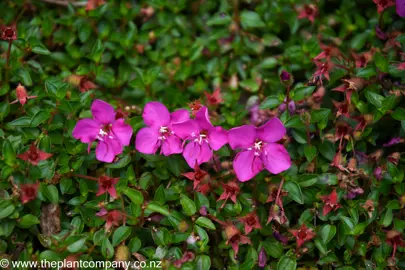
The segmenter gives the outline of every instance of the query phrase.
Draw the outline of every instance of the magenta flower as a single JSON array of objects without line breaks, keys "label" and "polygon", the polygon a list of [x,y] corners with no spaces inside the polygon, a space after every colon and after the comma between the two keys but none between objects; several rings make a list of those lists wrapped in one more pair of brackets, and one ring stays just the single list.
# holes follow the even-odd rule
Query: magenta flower
[{"label": "magenta flower", "polygon": [[405,0],[396,0],[396,10],[397,14],[401,17],[405,17]]},{"label": "magenta flower", "polygon": [[286,130],[281,121],[277,118],[272,118],[265,124],[258,128],[257,128],[252,125],[245,125],[231,129],[228,136],[230,145],[232,149],[242,149],[242,151],[237,154],[234,160],[233,165],[237,178],[242,182],[248,181],[265,168],[270,172],[274,174],[277,174],[290,168],[291,164],[291,160],[289,154],[282,144],[275,143],[278,141],[285,135]]},{"label": "magenta flower", "polygon": [[193,168],[197,164],[199,165],[210,160],[213,155],[213,150],[219,150],[222,146],[226,144],[228,140],[227,131],[220,127],[214,127],[209,120],[208,109],[205,107],[201,107],[197,113],[194,120],[188,120],[184,122],[175,124],[173,126],[175,133],[184,140],[189,140],[190,142],[184,147],[183,155],[189,166]]},{"label": "magenta flower", "polygon": [[123,150],[123,146],[127,146],[129,145],[133,130],[131,126],[126,124],[122,118],[116,120],[116,113],[111,105],[101,100],[98,99],[92,102],[91,110],[94,119],[83,119],[78,121],[72,133],[73,137],[81,141],[81,142],[89,144],[89,152],[90,150],[91,143],[97,140],[98,142],[96,149],[96,158],[100,161],[112,163],[116,155],[121,154]]},{"label": "magenta flower", "polygon": [[189,112],[184,109],[180,109],[172,113],[171,114],[164,105],[158,102],[150,102],[145,105],[143,113],[143,118],[145,123],[148,127],[143,128],[137,133],[136,140],[136,149],[140,152],[146,154],[155,154],[157,150],[161,147],[161,152],[166,156],[173,154],[181,153],[183,149],[181,140],[174,132],[171,126],[175,123],[182,122],[189,120]]}]

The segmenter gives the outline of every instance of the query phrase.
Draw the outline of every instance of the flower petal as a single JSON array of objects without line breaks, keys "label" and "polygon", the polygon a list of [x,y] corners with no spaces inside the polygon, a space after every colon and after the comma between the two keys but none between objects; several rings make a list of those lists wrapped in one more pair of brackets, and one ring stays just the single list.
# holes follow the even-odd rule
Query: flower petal
[{"label": "flower petal", "polygon": [[196,114],[195,119],[196,122],[198,123],[200,130],[207,130],[207,131],[213,128],[213,126],[210,121],[209,118],[209,116],[208,109],[204,106],[200,108]]},{"label": "flower petal", "polygon": [[135,145],[136,150],[137,150],[142,153],[147,154],[155,154],[157,150],[159,147],[159,133],[155,130],[151,128],[143,128],[138,131],[138,132],[136,136]]},{"label": "flower petal", "polygon": [[186,121],[181,123],[177,123],[172,125],[172,131],[180,138],[184,140],[187,139],[191,139],[192,134],[198,135],[199,134],[199,130],[198,125],[195,121],[196,120],[188,120]]},{"label": "flower petal", "polygon": [[289,154],[283,145],[275,143],[270,143],[266,145],[265,145],[263,149],[264,150],[261,155],[264,165],[265,166],[267,170],[274,174],[277,174],[282,172],[290,168],[291,166],[291,160]]},{"label": "flower petal", "polygon": [[254,151],[242,151],[237,154],[233,162],[233,167],[235,171],[237,177],[239,181],[244,182],[249,180],[253,178],[258,173],[262,170],[263,167],[261,159],[257,156],[255,155]]},{"label": "flower petal", "polygon": [[221,127],[215,127],[210,130],[208,135],[209,139],[209,144],[213,150],[217,151],[218,150],[228,142],[228,132]]},{"label": "flower petal", "polygon": [[281,121],[277,118],[273,118],[267,121],[268,122],[257,129],[257,137],[261,140],[265,142],[269,142],[270,143],[279,141],[286,133],[286,129]]},{"label": "flower petal", "polygon": [[403,0],[396,0],[396,10],[397,14],[401,17],[405,17],[405,1]]},{"label": "flower petal", "polygon": [[238,149],[243,148],[245,149],[251,147],[254,143],[256,139],[256,128],[252,125],[245,125],[239,127],[233,128],[229,130],[228,135],[229,145],[230,145],[232,149]]},{"label": "flower petal", "polygon": [[97,99],[98,100],[94,100],[91,106],[91,109],[94,120],[98,122],[100,124],[106,125],[111,124],[115,121],[115,118],[116,114],[113,107],[108,103],[104,101]]},{"label": "flower petal", "polygon": [[172,113],[171,114],[171,123],[180,123],[186,121],[190,119],[190,114],[188,110],[184,109],[180,109],[178,110],[177,110]]},{"label": "flower petal", "polygon": [[122,153],[123,147],[121,143],[117,140],[113,139],[110,139],[106,136],[104,141],[99,141],[96,148],[96,158],[100,161],[106,162],[109,163],[113,162],[115,156],[121,153]]},{"label": "flower petal", "polygon": [[72,135],[74,138],[79,140],[84,143],[90,143],[94,141],[98,135],[100,131],[100,124],[95,121],[96,120],[90,119],[82,119],[77,122],[77,123],[74,129],[73,130]]},{"label": "flower petal", "polygon": [[[197,159],[198,165],[202,164],[203,163],[207,162],[212,158],[213,154],[213,153],[208,143],[204,142],[200,145],[201,152]],[[195,165],[194,163],[193,168]]]},{"label": "flower petal", "polygon": [[195,142],[189,142],[185,147],[183,152],[183,156],[188,164],[191,168],[194,168],[196,162],[201,152],[201,148],[199,144]]},{"label": "flower petal", "polygon": [[162,144],[162,151],[165,156],[170,156],[168,155],[182,153],[183,149],[182,145],[182,141],[177,136],[173,135],[170,135],[166,137]]},{"label": "flower petal", "polygon": [[149,126],[150,127],[156,128],[160,128],[162,126],[166,127],[169,125],[170,121],[170,114],[166,106],[159,102],[150,102],[145,105],[143,113],[143,117],[145,124]]},{"label": "flower petal", "polygon": [[122,145],[127,146],[130,144],[130,140],[132,136],[133,131],[131,126],[125,123],[124,119],[117,119],[112,125],[112,131],[117,139],[121,142]]}]

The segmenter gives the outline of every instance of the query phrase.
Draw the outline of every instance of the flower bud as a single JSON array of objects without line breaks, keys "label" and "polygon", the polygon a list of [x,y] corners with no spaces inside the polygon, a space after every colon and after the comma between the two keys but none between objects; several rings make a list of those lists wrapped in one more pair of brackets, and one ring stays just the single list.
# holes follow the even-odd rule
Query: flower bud
[{"label": "flower bud", "polygon": [[280,75],[280,79],[283,84],[287,86],[291,86],[293,83],[294,82],[293,77],[291,74],[284,70],[283,70]]},{"label": "flower bud", "polygon": [[259,253],[258,258],[258,266],[263,268],[264,267],[266,266],[267,260],[267,255],[264,249],[265,248],[262,248]]}]

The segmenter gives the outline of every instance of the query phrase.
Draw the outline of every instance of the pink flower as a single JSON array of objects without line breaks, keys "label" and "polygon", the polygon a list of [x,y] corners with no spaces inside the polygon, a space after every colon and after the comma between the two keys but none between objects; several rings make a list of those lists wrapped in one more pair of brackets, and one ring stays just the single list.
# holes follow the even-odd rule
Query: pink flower
[{"label": "pink flower", "polygon": [[385,9],[396,4],[394,2],[393,0],[373,0],[373,1],[377,6],[378,13],[382,13]]},{"label": "pink flower", "polygon": [[21,184],[20,189],[21,190],[20,197],[22,203],[24,204],[35,199],[36,199],[38,191],[39,185],[41,185],[37,182],[38,183],[30,184]]},{"label": "pink flower", "polygon": [[161,147],[161,152],[166,156],[173,154],[181,153],[183,150],[181,139],[174,132],[172,126],[174,123],[183,122],[189,119],[189,112],[184,109],[180,109],[172,113],[171,114],[164,105],[158,102],[150,102],[145,105],[143,113],[143,118],[145,123],[148,127],[143,128],[137,133],[136,140],[136,149],[140,152],[146,154],[155,154],[157,150]]},{"label": "pink flower", "polygon": [[9,104],[14,104],[18,102],[22,105],[25,105],[28,99],[33,99],[38,97],[36,96],[28,96],[28,94],[25,88],[25,87],[20,84],[19,83],[16,89],[16,95],[17,99]]},{"label": "pink flower", "polygon": [[377,169],[376,167],[373,173],[377,180],[381,180],[383,175],[382,176],[383,172],[381,167],[377,167]]},{"label": "pink flower", "polygon": [[237,197],[240,192],[240,190],[239,185],[235,182],[231,181],[233,182],[225,183],[221,183],[223,190],[223,191],[217,201],[224,200],[224,202],[221,207],[221,208],[224,207],[228,199],[229,199],[236,204],[237,200]]},{"label": "pink flower", "polygon": [[387,143],[383,144],[383,147],[389,147],[393,145],[401,143],[402,139],[399,137],[395,137],[393,138]]},{"label": "pink flower", "polygon": [[6,40],[11,41],[18,39],[17,38],[16,26],[14,25],[10,26],[0,26],[0,37],[2,40]]},{"label": "pink flower", "polygon": [[339,207],[340,209],[340,204],[337,202],[338,198],[337,193],[335,188],[329,195],[321,196],[321,199],[324,203],[323,211],[322,212],[325,217],[329,212],[337,210]]},{"label": "pink flower", "polygon": [[110,231],[111,228],[115,226],[115,227],[119,227],[120,224],[124,218],[124,214],[120,211],[116,210],[108,211],[105,210],[107,209],[102,208],[101,211],[96,214],[96,216],[100,216],[101,217],[106,221],[105,225],[105,229],[106,231]]},{"label": "pink flower", "polygon": [[397,14],[401,17],[405,17],[405,1],[403,0],[396,0],[396,10]]},{"label": "pink flower", "polygon": [[115,187],[119,179],[120,178],[113,178],[106,176],[102,176],[98,178],[98,191],[96,195],[99,196],[105,193],[109,193],[111,197],[116,198],[117,198],[117,195]]},{"label": "pink flower", "polygon": [[199,165],[210,160],[213,155],[213,150],[217,151],[218,150],[227,143],[228,139],[226,130],[221,127],[214,127],[209,120],[208,109],[205,107],[201,107],[201,109],[197,112],[194,120],[188,120],[184,122],[175,124],[173,125],[173,129],[178,136],[184,140],[189,140],[190,142],[184,147],[183,155],[189,166],[193,168],[196,163]]},{"label": "pink flower", "polygon": [[311,229],[307,228],[307,226],[303,223],[299,229],[295,230],[289,230],[291,234],[296,237],[297,248],[299,248],[306,242],[310,240],[316,236],[316,233]]},{"label": "pink flower", "polygon": [[224,101],[221,94],[221,90],[220,88],[216,88],[212,94],[208,93],[209,92],[204,92],[205,95],[207,99],[208,104],[211,105],[217,105],[223,102]]},{"label": "pink flower", "polygon": [[51,153],[47,153],[42,151],[36,147],[34,143],[32,143],[29,149],[25,152],[21,154],[18,154],[17,157],[32,164],[32,165],[37,166],[39,162],[50,158],[52,155]]},{"label": "pink flower", "polygon": [[96,158],[100,161],[112,163],[116,155],[121,154],[123,150],[123,146],[128,146],[132,135],[132,126],[125,124],[124,119],[116,119],[116,113],[111,105],[101,100],[96,99],[92,104],[91,108],[93,119],[89,119],[89,118],[78,121],[72,133],[73,137],[81,141],[81,142],[89,144],[89,150],[92,142],[99,140],[96,149]]},{"label": "pink flower", "polygon": [[242,182],[250,180],[265,167],[270,172],[274,174],[280,173],[291,167],[291,160],[289,154],[282,144],[275,143],[278,141],[285,135],[286,130],[281,121],[277,118],[273,118],[259,128],[254,127],[253,125],[246,125],[234,128],[229,131],[229,143],[232,149],[242,149],[242,151],[237,154],[234,160],[233,165],[237,178]]},{"label": "pink flower", "polygon": [[252,212],[239,219],[244,225],[245,234],[249,234],[253,229],[260,229],[262,228],[258,217],[256,213],[254,212]]},{"label": "pink flower", "polygon": [[304,6],[300,11],[299,16],[298,14],[298,19],[301,19],[306,18],[312,22],[310,23],[314,23],[315,18],[318,14],[318,10],[316,6],[311,4],[309,5],[304,5]]}]

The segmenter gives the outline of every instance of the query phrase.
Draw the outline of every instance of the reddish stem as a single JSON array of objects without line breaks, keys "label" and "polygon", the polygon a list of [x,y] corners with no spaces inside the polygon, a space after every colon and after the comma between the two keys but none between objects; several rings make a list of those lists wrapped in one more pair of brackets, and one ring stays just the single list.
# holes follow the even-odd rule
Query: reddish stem
[{"label": "reddish stem", "polygon": [[98,181],[98,179],[94,177],[84,175],[78,174],[72,174],[72,176],[81,178],[95,181]]},{"label": "reddish stem", "polygon": [[280,194],[283,186],[284,180],[284,179],[283,177],[281,181],[278,189],[276,198],[275,203],[278,205],[281,205],[281,203],[279,204]]}]

